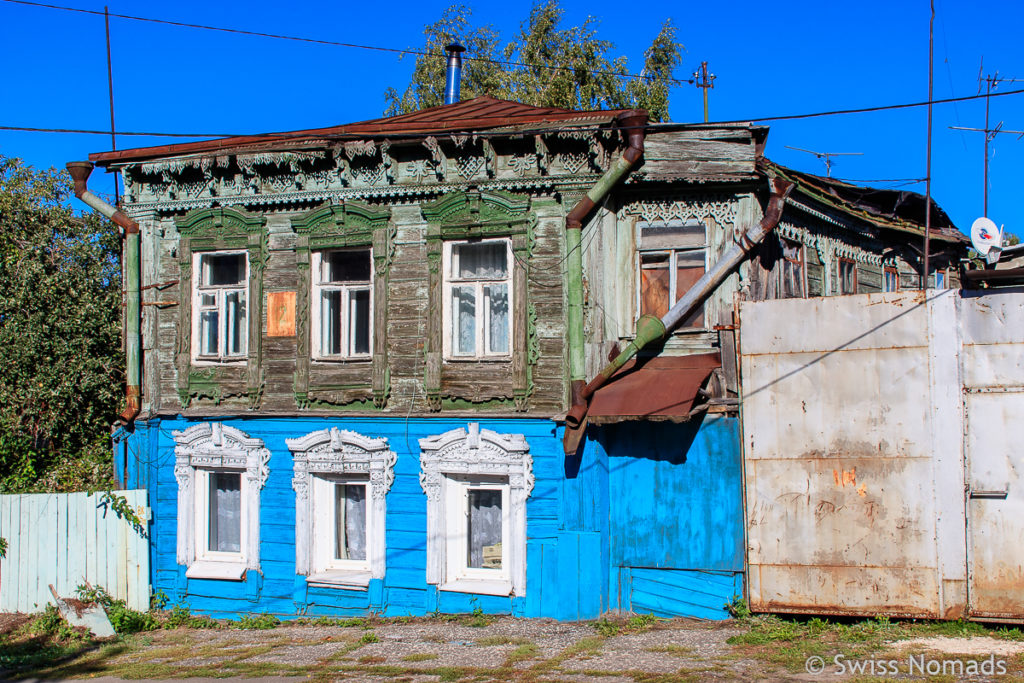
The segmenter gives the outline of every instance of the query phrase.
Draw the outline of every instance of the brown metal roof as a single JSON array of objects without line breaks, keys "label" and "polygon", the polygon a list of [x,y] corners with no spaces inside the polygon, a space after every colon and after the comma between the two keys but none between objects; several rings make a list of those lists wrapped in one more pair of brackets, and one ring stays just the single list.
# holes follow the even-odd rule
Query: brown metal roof
[{"label": "brown metal roof", "polygon": [[423,137],[435,134],[486,131],[490,129],[559,122],[565,125],[592,125],[609,123],[619,115],[630,110],[578,111],[547,107],[537,107],[486,96],[482,96],[454,104],[439,106],[405,114],[330,127],[277,133],[232,137],[185,143],[104,152],[90,154],[89,159],[101,166],[139,160],[242,149],[255,149],[308,147],[312,143],[334,140],[373,137]]},{"label": "brown metal roof", "polygon": [[700,390],[713,370],[721,366],[720,353],[710,353],[684,356],[658,356],[647,359],[640,365],[635,359],[628,362],[604,385],[594,393],[589,404],[588,418],[591,423],[600,424],[633,419],[664,419],[679,421],[687,419]]}]

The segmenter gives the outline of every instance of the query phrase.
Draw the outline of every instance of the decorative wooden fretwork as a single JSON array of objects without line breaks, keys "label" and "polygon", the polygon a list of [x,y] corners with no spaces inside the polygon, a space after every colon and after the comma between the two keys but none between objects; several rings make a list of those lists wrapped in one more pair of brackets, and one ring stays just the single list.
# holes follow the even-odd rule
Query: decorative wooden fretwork
[{"label": "decorative wooden fretwork", "polygon": [[[180,236],[179,265],[180,308],[176,352],[177,386],[182,407],[187,408],[194,399],[208,398],[218,405],[226,397],[246,396],[252,409],[258,408],[262,399],[265,377],[262,359],[263,274],[268,256],[268,241],[265,218],[226,208],[194,210],[176,222]],[[192,322],[193,254],[233,249],[246,251],[249,266],[247,358],[245,362],[197,366],[192,361]]]},{"label": "decorative wooden fretwork", "polygon": [[[297,351],[294,392],[297,407],[306,409],[312,406],[327,407],[365,403],[367,408],[385,408],[390,390],[386,337],[388,290],[388,280],[395,247],[395,226],[390,221],[390,212],[355,202],[346,202],[341,204],[323,206],[293,220],[291,224],[297,235],[296,253],[299,275],[299,284],[296,299]],[[310,268],[312,251],[353,247],[372,247],[374,272],[373,295],[373,352],[370,360],[311,361],[311,292],[312,282]]]}]

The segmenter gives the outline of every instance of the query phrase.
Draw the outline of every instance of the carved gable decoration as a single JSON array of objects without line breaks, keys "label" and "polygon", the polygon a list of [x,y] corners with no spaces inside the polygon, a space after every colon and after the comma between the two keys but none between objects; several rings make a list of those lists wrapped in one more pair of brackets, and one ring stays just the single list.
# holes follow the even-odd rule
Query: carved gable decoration
[{"label": "carved gable decoration", "polygon": [[478,423],[469,423],[469,429],[458,428],[437,436],[420,439],[421,455],[420,485],[430,500],[436,500],[440,494],[442,477],[451,474],[466,474],[508,477],[513,505],[525,502],[532,492],[535,480],[527,441],[522,434],[502,434],[486,429],[481,430]]},{"label": "carved gable decoration", "polygon": [[504,235],[525,231],[532,221],[529,199],[507,192],[481,190],[470,190],[463,192],[451,192],[433,202],[422,205],[422,213],[428,224],[440,226],[440,238],[458,238],[481,237],[492,235]]},{"label": "carved gable decoration", "polygon": [[197,250],[198,240],[215,242],[216,248],[245,246],[250,235],[262,235],[266,221],[265,217],[252,215],[232,208],[212,208],[192,211],[176,221],[177,229],[183,238],[191,238],[193,242],[193,250]]}]

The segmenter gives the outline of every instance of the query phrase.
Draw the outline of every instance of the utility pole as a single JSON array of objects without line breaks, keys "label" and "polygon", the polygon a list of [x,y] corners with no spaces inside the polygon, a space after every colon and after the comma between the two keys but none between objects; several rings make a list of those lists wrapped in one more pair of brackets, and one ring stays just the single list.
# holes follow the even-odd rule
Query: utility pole
[{"label": "utility pole", "polygon": [[863,155],[861,152],[846,153],[826,152],[819,152],[787,145],[785,147],[792,150],[805,152],[811,154],[824,161],[827,177],[831,177],[830,173],[832,164],[831,158],[835,156],[840,156]]},{"label": "utility pole", "polygon": [[[112,150],[116,150],[116,139],[114,109],[114,103],[112,71],[111,49],[108,6],[105,6],[104,9],[108,81],[110,124]],[[119,200],[118,177],[116,172],[114,175],[114,184],[115,206],[119,204]]]},{"label": "utility pole", "polygon": [[928,59],[928,95],[927,118],[926,162],[926,196],[924,242],[923,273],[921,291],[927,290],[929,279],[930,257],[931,199],[932,132],[933,118],[933,104],[934,60],[933,55],[935,7],[934,0],[930,0],[930,9]]},{"label": "utility pole", "polygon": [[1024,136],[1024,131],[1002,129],[1003,121],[999,122],[994,128],[990,127],[990,95],[992,90],[998,87],[1000,83],[1024,82],[1024,79],[1014,78],[1001,78],[997,71],[993,74],[982,76],[983,68],[983,59],[978,76],[979,86],[978,91],[980,95],[983,85],[985,89],[985,98],[986,104],[984,128],[979,128],[951,126],[952,129],[984,133],[983,193],[983,216],[988,216],[989,160],[989,144],[994,141],[996,136],[1001,133],[1017,134],[1019,138]]},{"label": "utility pole", "polygon": [[714,87],[713,83],[716,77],[714,74],[708,72],[708,61],[702,61],[700,66],[693,74],[693,78],[689,81],[703,90],[704,120],[705,124],[709,121],[708,102],[708,90]]}]

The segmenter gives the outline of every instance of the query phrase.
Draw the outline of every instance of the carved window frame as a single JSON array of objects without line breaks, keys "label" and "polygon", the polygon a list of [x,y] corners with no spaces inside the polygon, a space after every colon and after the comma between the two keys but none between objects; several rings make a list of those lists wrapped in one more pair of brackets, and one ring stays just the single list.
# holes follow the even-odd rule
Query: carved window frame
[{"label": "carved window frame", "polygon": [[[467,428],[457,428],[440,435],[420,439],[421,457],[420,485],[427,497],[427,556],[426,583],[436,585],[440,590],[481,594],[524,596],[526,591],[526,502],[534,488],[533,462],[525,436],[518,434],[502,434],[479,427],[479,423],[469,423]],[[453,507],[452,487],[464,487],[466,481],[481,481],[506,487],[509,506],[507,511],[509,547],[504,552],[501,575],[493,578],[468,578],[451,576],[452,564],[449,560],[449,546],[452,541],[450,516],[459,514]]]},{"label": "carved window frame", "polygon": [[[397,454],[390,450],[387,439],[368,437],[353,431],[333,427],[310,433],[303,437],[285,439],[293,457],[293,473],[292,486],[296,493],[295,523],[296,573],[307,576],[307,583],[365,588],[371,579],[383,579],[386,571],[386,496],[393,483]],[[367,486],[367,549],[368,571],[339,569],[314,573],[317,540],[313,538],[314,517],[317,511],[313,509],[315,477],[335,476],[354,481],[365,481]]]},{"label": "carved window frame", "polygon": [[[473,189],[449,193],[432,202],[422,205],[421,210],[427,223],[426,239],[428,272],[428,308],[425,353],[424,386],[428,408],[439,412],[444,398],[456,399],[467,398],[476,402],[494,399],[513,399],[516,410],[524,411],[533,388],[532,372],[537,360],[529,348],[532,308],[528,295],[528,265],[533,249],[536,214],[532,212],[529,198],[506,192]],[[492,240],[506,237],[511,242],[510,355],[502,357],[490,357],[477,361],[492,367],[508,366],[511,371],[511,386],[505,386],[506,382],[493,382],[486,386],[478,386],[475,394],[471,397],[452,395],[442,389],[442,377],[444,372],[454,372],[472,362],[462,358],[446,359],[446,350],[444,265],[445,243],[474,240]]]},{"label": "carved window frame", "polygon": [[[172,433],[175,443],[175,476],[178,486],[177,534],[176,557],[178,564],[188,566],[186,574],[189,578],[242,579],[247,570],[260,570],[260,495],[269,474],[270,453],[261,439],[253,438],[235,428],[219,422],[206,422]],[[197,487],[212,472],[235,472],[241,474],[241,508],[242,515],[241,548],[237,558],[215,560],[203,559],[204,553],[198,549],[197,526],[208,510],[198,508],[204,497],[198,494]]]},{"label": "carved window frame", "polygon": [[[262,399],[264,379],[262,364],[263,272],[268,254],[268,236],[266,230],[266,218],[227,208],[194,210],[176,222],[179,238],[178,256],[180,272],[179,282],[180,294],[176,364],[179,398],[183,409],[188,407],[193,399],[208,398],[218,405],[225,397],[246,396],[251,408],[257,408]],[[247,354],[244,360],[219,363],[200,362],[194,359],[192,349],[194,341],[193,303],[195,255],[208,252],[246,252],[248,272],[248,329]]]},{"label": "carved window frame", "polygon": [[[394,253],[395,228],[388,208],[379,209],[357,202],[345,202],[341,204],[323,206],[290,221],[297,236],[296,255],[299,278],[296,300],[297,357],[294,378],[294,395],[298,409],[340,406],[361,402],[367,403],[366,407],[381,409],[386,406],[390,389],[386,336],[389,276]],[[344,359],[318,359],[313,357],[312,320],[311,306],[315,305],[312,265],[314,253],[351,248],[369,248],[372,259],[371,309],[372,331],[370,356]],[[328,377],[328,381],[316,382],[316,375]]]}]

